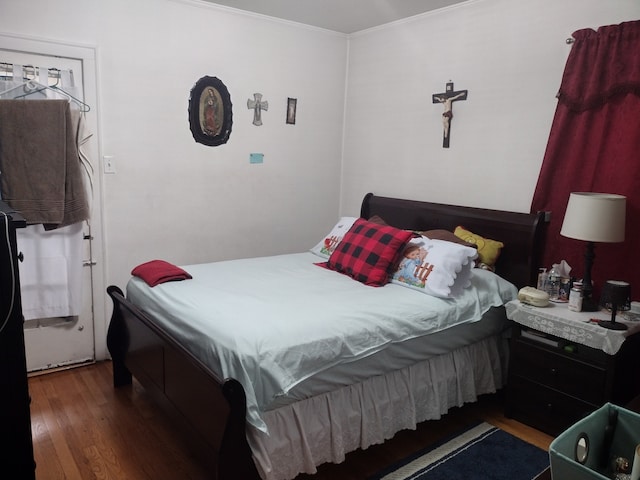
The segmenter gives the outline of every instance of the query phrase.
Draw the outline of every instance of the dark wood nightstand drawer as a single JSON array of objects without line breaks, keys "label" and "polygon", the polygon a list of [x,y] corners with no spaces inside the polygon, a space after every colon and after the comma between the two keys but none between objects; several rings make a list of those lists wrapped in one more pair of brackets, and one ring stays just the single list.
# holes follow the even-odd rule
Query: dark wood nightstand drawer
[{"label": "dark wood nightstand drawer", "polygon": [[557,390],[549,388],[521,377],[509,377],[507,412],[507,416],[527,424],[532,425],[550,435],[556,436],[585,416],[597,409],[597,406],[565,394]]},{"label": "dark wood nightstand drawer", "polygon": [[607,312],[571,312],[565,305],[555,304],[545,308],[537,308],[524,305],[517,301],[511,301],[506,306],[508,318],[514,321],[510,346],[510,359],[506,391],[505,414],[515,419],[553,435],[557,435],[606,402],[623,405],[640,393],[640,333],[622,336],[621,332],[609,331],[588,321],[593,315],[603,320]]},{"label": "dark wood nightstand drawer", "polygon": [[510,373],[515,376],[523,377],[531,381],[562,392],[568,395],[596,405],[606,401],[605,396],[607,377],[606,369],[597,365],[589,364],[575,358],[572,354],[543,348],[523,342],[517,341],[511,353]]},{"label": "dark wood nightstand drawer", "polygon": [[514,337],[514,340],[570,358],[574,360],[602,367],[606,369],[610,356],[599,349],[589,347],[576,342],[572,342],[552,335],[540,332],[528,327],[517,327]]}]

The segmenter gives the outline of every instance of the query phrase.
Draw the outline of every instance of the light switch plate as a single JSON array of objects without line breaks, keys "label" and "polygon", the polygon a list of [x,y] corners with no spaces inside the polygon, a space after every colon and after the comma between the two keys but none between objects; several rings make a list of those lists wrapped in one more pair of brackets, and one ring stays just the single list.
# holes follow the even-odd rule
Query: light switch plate
[{"label": "light switch plate", "polygon": [[103,165],[104,173],[107,174],[116,174],[115,159],[113,155],[104,155],[103,158]]}]

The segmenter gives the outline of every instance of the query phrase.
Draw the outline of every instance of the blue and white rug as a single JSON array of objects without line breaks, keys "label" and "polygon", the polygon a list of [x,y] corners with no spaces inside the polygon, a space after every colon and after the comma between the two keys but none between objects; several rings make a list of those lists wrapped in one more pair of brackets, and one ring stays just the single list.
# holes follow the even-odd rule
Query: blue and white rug
[{"label": "blue and white rug", "polygon": [[549,457],[547,452],[487,423],[481,423],[440,444],[419,452],[373,476],[368,480],[452,480],[456,479],[473,480],[531,480],[549,466]]}]

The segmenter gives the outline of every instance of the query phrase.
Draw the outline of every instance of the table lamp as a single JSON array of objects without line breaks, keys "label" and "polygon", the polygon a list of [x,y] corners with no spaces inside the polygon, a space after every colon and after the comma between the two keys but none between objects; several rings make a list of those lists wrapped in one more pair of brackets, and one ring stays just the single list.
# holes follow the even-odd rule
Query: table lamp
[{"label": "table lamp", "polygon": [[616,330],[626,330],[628,326],[615,321],[617,311],[623,311],[630,310],[631,287],[629,283],[622,281],[612,280],[608,280],[603,287],[600,303],[604,307],[611,310],[611,321],[600,321],[599,325],[605,328]]},{"label": "table lamp", "polygon": [[583,296],[582,311],[598,311],[598,303],[592,298],[593,290],[591,275],[592,266],[595,258],[594,247],[595,242],[611,243],[624,241],[625,231],[626,197],[621,195],[604,193],[582,192],[572,192],[569,198],[560,234],[566,237],[586,241],[585,263],[583,281]]}]

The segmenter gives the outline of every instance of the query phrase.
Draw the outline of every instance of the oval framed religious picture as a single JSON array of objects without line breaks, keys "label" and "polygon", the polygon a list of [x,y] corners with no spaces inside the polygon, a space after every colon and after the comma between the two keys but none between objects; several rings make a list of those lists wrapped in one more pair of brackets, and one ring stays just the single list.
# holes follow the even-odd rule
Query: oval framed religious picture
[{"label": "oval framed religious picture", "polygon": [[196,142],[211,146],[217,146],[227,142],[231,133],[232,123],[232,105],[229,93],[223,82],[216,77],[204,76],[197,81],[191,91],[189,102],[189,121],[191,131]]}]

